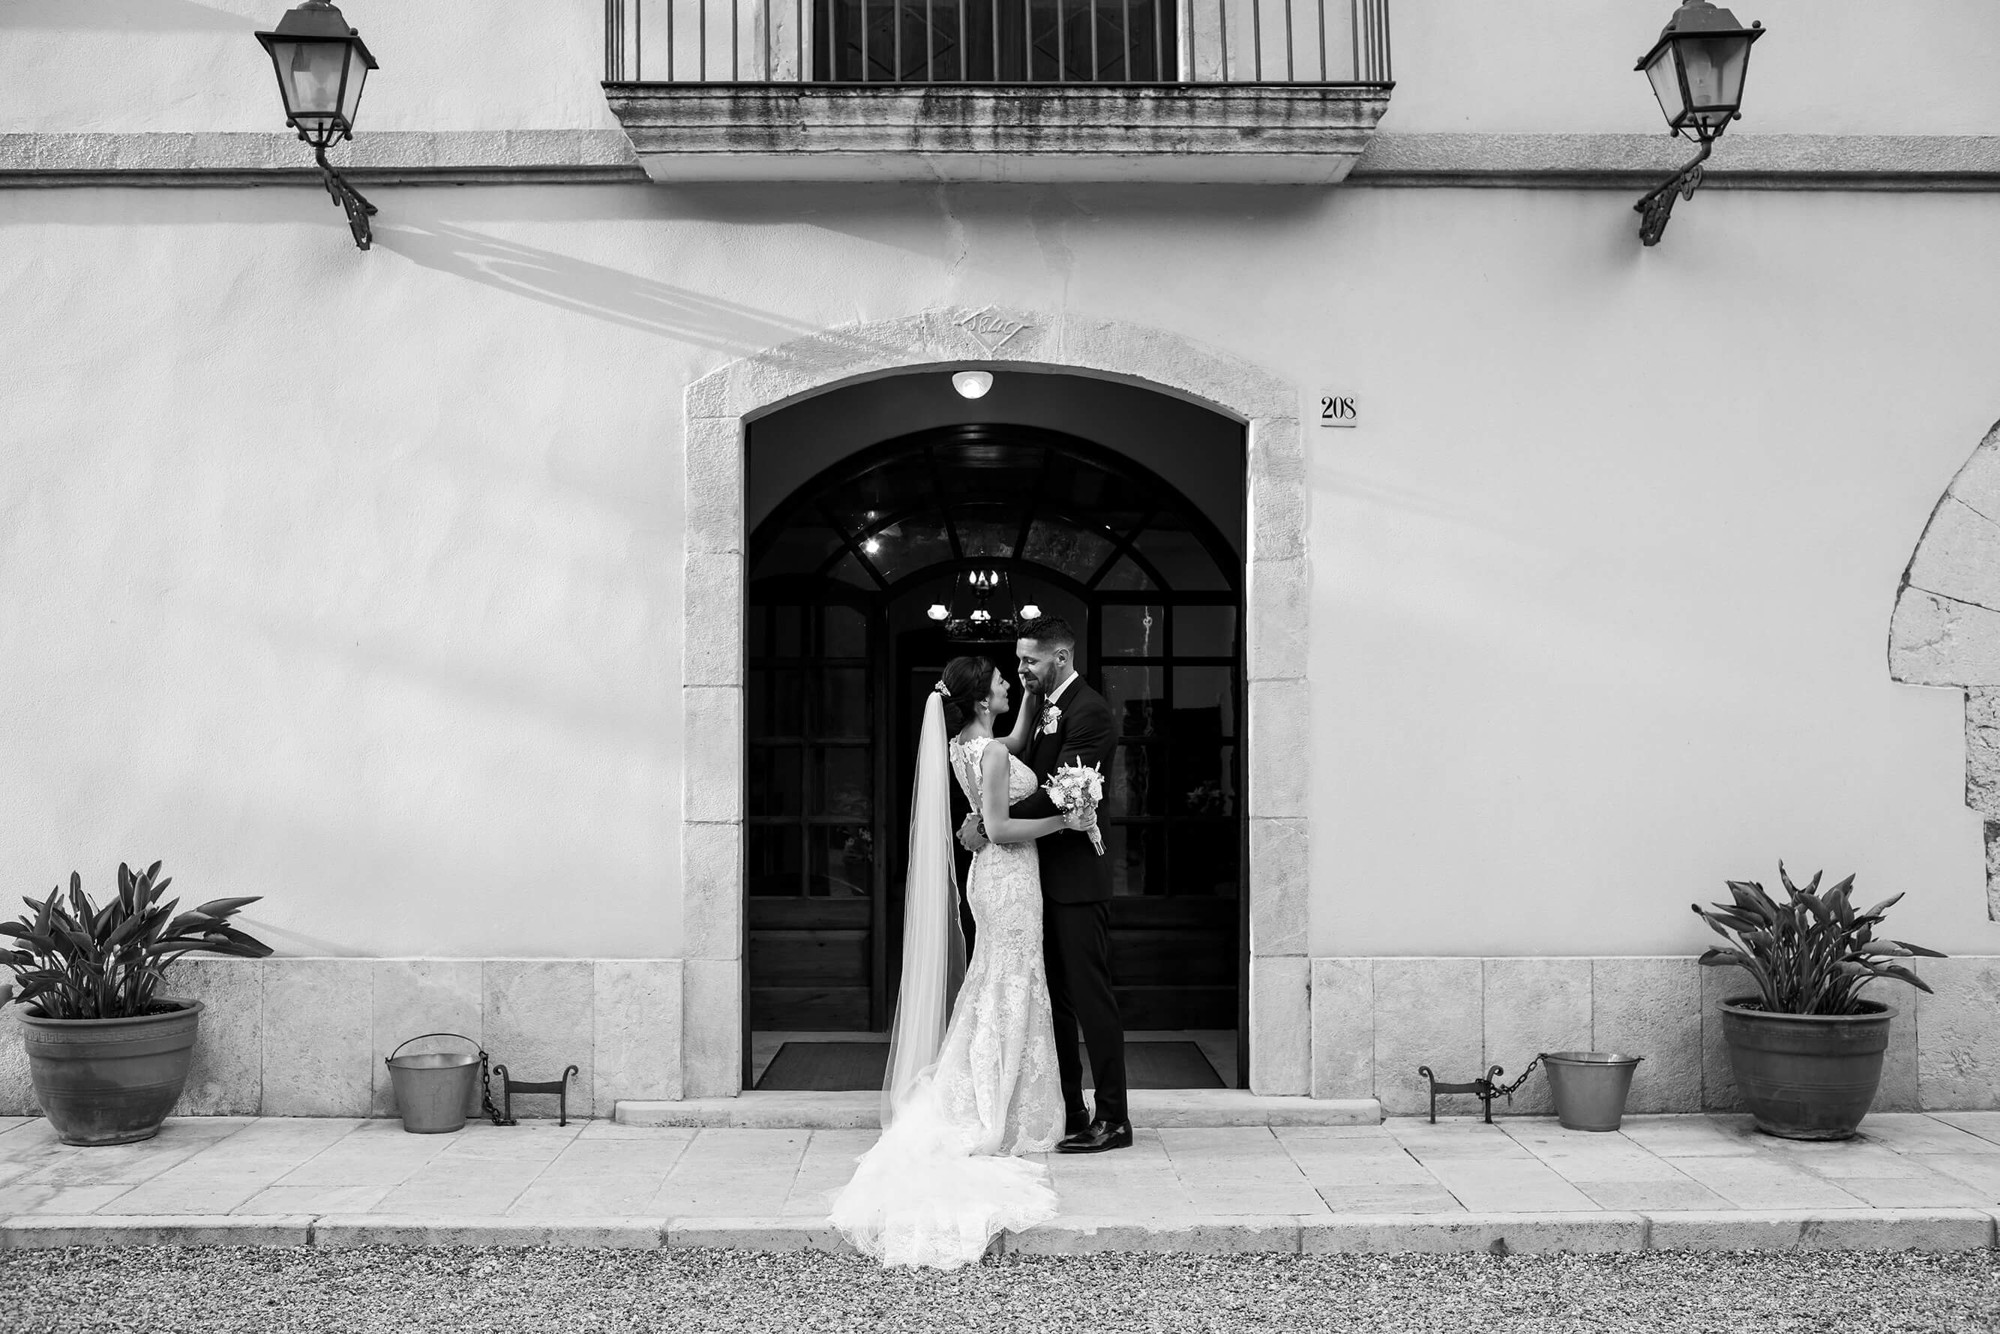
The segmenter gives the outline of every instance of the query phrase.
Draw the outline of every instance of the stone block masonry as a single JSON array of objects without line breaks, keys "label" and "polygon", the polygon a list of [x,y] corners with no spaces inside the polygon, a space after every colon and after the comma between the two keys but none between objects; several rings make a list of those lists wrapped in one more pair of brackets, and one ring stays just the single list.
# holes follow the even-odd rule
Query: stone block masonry
[{"label": "stone block masonry", "polygon": [[[1702,969],[1692,956],[1577,958],[1317,958],[1312,961],[1312,1094],[1320,1098],[1376,1098],[1389,1116],[1426,1114],[1429,1093],[1417,1067],[1428,1064],[1441,1082],[1465,1082],[1500,1064],[1510,1081],[1540,1052],[1584,1048],[1642,1056],[1627,1104],[1627,1113],[1735,1112],[1740,1106],[1722,1038],[1717,1002],[1755,988],[1732,970]],[[1918,962],[1935,995],[1878,983],[1874,995],[1899,1010],[1874,1111],[1968,1111],[2000,1107],[2000,959],[1965,956]],[[1495,1115],[1549,1113],[1546,1085],[1537,1074],[1510,1103],[1496,1102]],[[1468,1095],[1440,1097],[1439,1116],[1477,1114],[1480,1104]]]},{"label": "stone block masonry", "polygon": [[[459,1033],[483,1045],[520,1080],[554,1080],[569,1063],[579,1067],[567,1100],[573,1118],[608,1117],[620,1099],[679,1099],[682,1095],[683,963],[679,960],[192,958],[173,965],[164,992],[206,1001],[196,1059],[176,1115],[346,1117],[397,1115],[385,1059],[404,1039],[435,1031]],[[0,1008],[0,1116],[38,1112],[11,1007]],[[556,1116],[555,1097],[524,1095],[514,1103],[517,1117]],[[452,1044],[433,1041],[410,1050],[449,1050]]]},{"label": "stone block masonry", "polygon": [[[384,1059],[401,1040],[437,1029],[466,1034],[524,1080],[554,1079],[568,1063],[580,1067],[568,1103],[573,1116],[609,1119],[617,1104],[735,1096],[741,966],[738,960],[274,959],[188,959],[175,966],[167,990],[207,1001],[196,1060],[177,1114],[187,1116],[383,1117],[396,1115]],[[1627,1114],[1729,1112],[1739,1107],[1721,1037],[1717,1001],[1745,990],[1742,979],[1684,956],[1576,958],[1301,958],[1269,960],[1252,1005],[1253,1026],[1278,1038],[1252,1043],[1253,1075],[1319,1099],[1376,1100],[1390,1116],[1422,1116],[1429,1106],[1419,1064],[1450,1082],[1469,1080],[1497,1063],[1512,1077],[1540,1052],[1585,1048],[1641,1055]],[[1968,956],[1922,962],[1936,995],[1881,988],[1899,1011],[1874,1113],[1983,1111],[2000,1107],[2000,958]],[[13,1008],[0,1008],[0,1116],[36,1113]],[[1548,1114],[1546,1083],[1537,1075],[1495,1115]],[[1477,1100],[1461,1095],[1441,1098],[1440,1115],[1477,1114]],[[554,1117],[553,1097],[524,1097],[516,1114]]]}]

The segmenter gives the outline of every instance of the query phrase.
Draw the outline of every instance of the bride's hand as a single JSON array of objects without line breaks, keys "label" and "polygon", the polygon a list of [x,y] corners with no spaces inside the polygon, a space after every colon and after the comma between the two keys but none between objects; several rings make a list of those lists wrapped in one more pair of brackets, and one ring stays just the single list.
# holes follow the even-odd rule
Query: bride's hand
[{"label": "bride's hand", "polygon": [[958,841],[967,851],[977,853],[988,845],[989,841],[985,836],[983,825],[977,812],[969,812],[962,823],[957,835]]},{"label": "bride's hand", "polygon": [[1062,817],[1065,828],[1077,831],[1085,831],[1096,826],[1096,809],[1094,805],[1085,803],[1077,806],[1063,812]]}]

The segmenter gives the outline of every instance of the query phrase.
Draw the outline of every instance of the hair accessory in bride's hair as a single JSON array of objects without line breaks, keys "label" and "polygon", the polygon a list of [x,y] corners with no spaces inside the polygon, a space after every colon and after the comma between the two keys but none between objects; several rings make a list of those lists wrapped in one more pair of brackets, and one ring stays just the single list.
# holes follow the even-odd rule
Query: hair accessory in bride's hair
[{"label": "hair accessory in bride's hair", "polygon": [[950,690],[944,681],[941,678],[933,687],[935,693],[948,699],[950,696]]}]

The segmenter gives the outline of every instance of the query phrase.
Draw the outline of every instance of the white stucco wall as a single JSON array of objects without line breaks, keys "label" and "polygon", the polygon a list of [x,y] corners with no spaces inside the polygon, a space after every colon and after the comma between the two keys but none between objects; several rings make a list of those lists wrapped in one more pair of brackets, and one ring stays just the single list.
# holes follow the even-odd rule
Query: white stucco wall
[{"label": "white stucco wall", "polygon": [[376,250],[356,252],[326,198],[311,189],[0,191],[0,302],[32,317],[1,328],[0,729],[0,882],[38,892],[77,865],[101,887],[118,859],[164,857],[190,894],[268,893],[252,912],[291,953],[677,956],[680,792],[681,390],[734,357],[826,327],[945,306],[1067,311],[1177,331],[1359,404],[1363,426],[1311,437],[1314,955],[1684,953],[1703,944],[1687,902],[1776,866],[1860,873],[1863,891],[1909,890],[1895,933],[1960,953],[2000,953],[2000,927],[1986,920],[1978,819],[1963,808],[1959,698],[1889,682],[1883,648],[1897,578],[1937,494],[2000,410],[1984,313],[2000,305],[1995,196],[1707,192],[1680,211],[1666,246],[1640,249],[1626,198],[1603,192],[752,188],[681,193],[638,187],[380,188]]},{"label": "white stucco wall", "polygon": [[1959,953],[1991,953],[2000,932],[1985,916],[1979,819],[1964,808],[1960,695],[1888,684],[1886,618],[1923,516],[2000,408],[1990,369],[2000,273],[1980,238],[2000,213],[1992,196],[1704,194],[1682,208],[1665,245],[1642,251],[1621,197],[1359,191],[1342,196],[1343,240],[1369,258],[1349,265],[1336,255],[1307,283],[1329,313],[1323,382],[1363,386],[1366,426],[1314,452],[1315,673],[1324,684],[1313,953],[1533,952],[1639,953],[1702,947],[1709,939],[1686,905],[1724,895],[1724,877],[1774,881],[1779,857],[1796,871],[1856,872],[1867,901],[1906,889],[1893,934]]},{"label": "white stucco wall", "polygon": [[[252,33],[272,28],[296,0],[11,0],[0,8],[0,53],[10,74],[0,85],[0,132],[282,131],[283,117],[270,61]],[[559,128],[616,128],[598,85],[604,70],[603,6],[590,0],[427,0],[415,4],[360,0],[340,7],[381,65],[365,87],[361,111],[363,131]]]},{"label": "white stucco wall", "polygon": [[[268,59],[250,34],[277,22],[290,0],[10,0],[0,7],[0,132],[273,131],[283,127]],[[1391,0],[1395,97],[1382,129],[1393,133],[1665,133],[1645,79],[1631,68],[1676,8],[1672,0],[1518,0]],[[1745,0],[1730,6],[1743,23],[1760,20],[1771,33],[1755,47],[1742,134],[1983,134],[2000,124],[2000,94],[1985,58],[2000,42],[2000,10],[1985,0],[1907,0],[1888,8],[1876,0]],[[603,6],[596,0],[425,0],[419,4],[352,0],[341,7],[381,63],[363,102],[363,131],[616,128],[597,85],[603,74]]]},{"label": "white stucco wall", "polygon": [[[1535,0],[1503,5],[1484,0],[1391,0],[1395,95],[1381,128],[1398,133],[1666,133],[1645,77],[1633,70],[1678,6],[1678,0]],[[1742,121],[1730,134],[1986,134],[2000,121],[2000,91],[1985,71],[1984,55],[2000,37],[2000,10],[1982,0],[1912,0],[1889,7],[1870,0],[1715,0],[1746,25],[1760,21],[1768,31],[1752,48]]]}]

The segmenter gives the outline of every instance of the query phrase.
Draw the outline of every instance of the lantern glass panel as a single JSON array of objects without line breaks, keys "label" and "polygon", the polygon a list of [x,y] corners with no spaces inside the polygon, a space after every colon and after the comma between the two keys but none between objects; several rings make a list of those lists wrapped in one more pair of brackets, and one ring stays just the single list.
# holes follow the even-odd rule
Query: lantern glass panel
[{"label": "lantern glass panel", "polygon": [[288,113],[296,120],[321,120],[341,114],[342,77],[347,64],[348,46],[344,41],[279,39],[271,44]]},{"label": "lantern glass panel", "polygon": [[368,70],[368,63],[350,50],[345,85],[343,89],[341,106],[344,130],[351,136],[353,128],[358,122],[358,107]]},{"label": "lantern glass panel", "polygon": [[1685,111],[1679,79],[1679,70],[1673,43],[1663,43],[1645,70],[1663,114],[1671,127],[1679,128]]},{"label": "lantern glass panel", "polygon": [[1750,42],[1741,35],[1720,36],[1684,39],[1678,44],[1688,92],[1688,109],[1691,119],[1709,126],[1722,125],[1740,106]]}]

